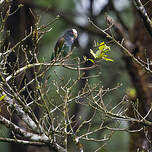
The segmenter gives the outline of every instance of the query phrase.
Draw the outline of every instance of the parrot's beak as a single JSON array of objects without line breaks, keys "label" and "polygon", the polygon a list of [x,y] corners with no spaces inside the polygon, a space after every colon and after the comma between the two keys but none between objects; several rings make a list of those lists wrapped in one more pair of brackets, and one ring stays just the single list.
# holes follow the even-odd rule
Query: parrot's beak
[{"label": "parrot's beak", "polygon": [[78,36],[78,34],[76,29],[72,29],[74,36],[75,40]]}]

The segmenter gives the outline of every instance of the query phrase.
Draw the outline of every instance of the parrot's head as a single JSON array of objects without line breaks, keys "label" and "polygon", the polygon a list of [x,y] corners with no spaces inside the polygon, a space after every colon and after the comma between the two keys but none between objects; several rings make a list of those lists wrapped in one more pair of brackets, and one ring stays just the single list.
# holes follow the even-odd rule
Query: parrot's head
[{"label": "parrot's head", "polygon": [[72,33],[73,33],[75,40],[78,36],[78,34],[76,29],[72,29]]},{"label": "parrot's head", "polygon": [[70,40],[74,41],[78,36],[77,30],[75,29],[71,29],[67,31],[66,32],[64,35],[65,40],[68,40],[66,41]]}]

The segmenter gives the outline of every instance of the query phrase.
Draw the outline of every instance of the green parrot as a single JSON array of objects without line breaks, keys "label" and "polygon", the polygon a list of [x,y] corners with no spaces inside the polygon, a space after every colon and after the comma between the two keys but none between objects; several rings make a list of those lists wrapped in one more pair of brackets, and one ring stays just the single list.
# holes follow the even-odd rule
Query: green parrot
[{"label": "green parrot", "polygon": [[78,37],[77,30],[75,29],[70,29],[72,30],[67,30],[63,36],[61,37],[60,37],[55,46],[54,51],[52,54],[51,60],[52,60],[58,57],[58,56],[65,57],[71,50],[72,52],[72,50],[74,46],[74,42],[77,38]]}]

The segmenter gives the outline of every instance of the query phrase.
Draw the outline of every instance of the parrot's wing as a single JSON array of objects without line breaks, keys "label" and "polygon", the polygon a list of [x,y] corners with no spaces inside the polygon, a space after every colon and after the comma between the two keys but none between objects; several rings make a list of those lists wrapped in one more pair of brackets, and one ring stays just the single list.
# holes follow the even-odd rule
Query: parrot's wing
[{"label": "parrot's wing", "polygon": [[62,36],[57,42],[54,48],[54,52],[52,54],[51,60],[53,60],[54,58],[58,58],[57,57],[60,53],[63,48],[64,43],[64,39]]}]

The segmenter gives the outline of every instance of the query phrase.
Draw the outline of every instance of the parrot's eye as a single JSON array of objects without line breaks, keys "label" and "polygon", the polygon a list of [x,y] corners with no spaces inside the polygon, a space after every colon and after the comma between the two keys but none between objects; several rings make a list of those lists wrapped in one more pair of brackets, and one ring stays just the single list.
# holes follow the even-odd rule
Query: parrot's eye
[{"label": "parrot's eye", "polygon": [[70,30],[69,30],[65,33],[64,37],[67,38],[76,39],[77,37],[77,31],[74,29]]},{"label": "parrot's eye", "polygon": [[73,31],[70,31],[69,34],[71,36],[75,35],[74,34]]}]

